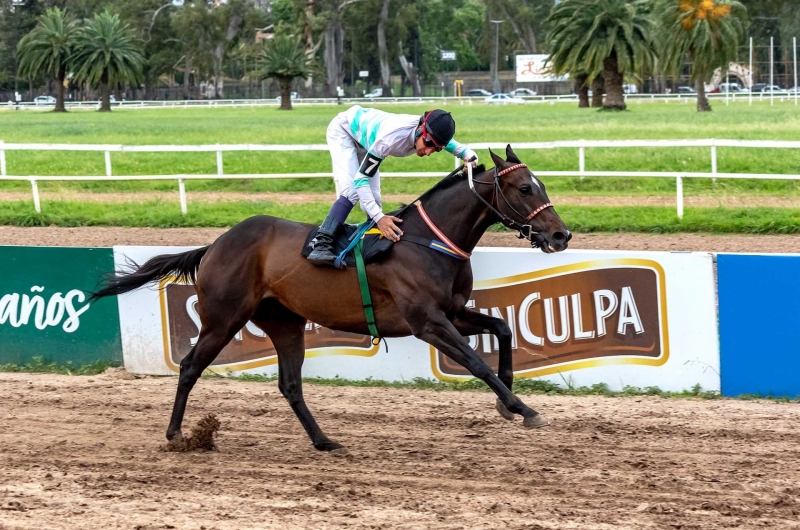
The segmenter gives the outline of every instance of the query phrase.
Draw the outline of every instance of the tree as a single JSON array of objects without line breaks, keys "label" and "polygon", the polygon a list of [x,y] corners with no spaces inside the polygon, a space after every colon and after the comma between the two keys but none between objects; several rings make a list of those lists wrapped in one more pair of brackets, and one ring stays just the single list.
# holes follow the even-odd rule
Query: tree
[{"label": "tree", "polygon": [[568,74],[587,73],[590,85],[597,77],[602,75],[607,98],[602,108],[608,110],[624,110],[626,106],[623,91],[624,76],[650,67],[655,59],[651,35],[652,24],[649,18],[648,3],[644,0],[564,0],[554,8],[548,20],[553,26],[547,38],[551,51],[548,61],[558,75]]},{"label": "tree", "polygon": [[705,85],[711,78],[716,68],[725,67],[736,58],[737,48],[745,36],[745,22],[746,10],[742,4],[736,0],[660,0],[658,15],[660,22],[661,63],[666,72],[680,73],[687,56],[691,62],[691,78],[695,83],[697,95],[697,108],[699,112],[712,111],[705,92]]},{"label": "tree", "polygon": [[125,83],[138,84],[142,78],[143,55],[127,25],[121,23],[118,15],[105,11],[84,22],[84,26],[79,33],[73,61],[76,68],[75,77],[78,82],[85,82],[94,87],[99,87],[101,94],[101,111],[111,111],[109,87],[115,83]]},{"label": "tree", "polygon": [[19,74],[23,77],[30,78],[40,75],[51,76],[55,81],[56,104],[54,111],[59,112],[65,112],[64,99],[64,85],[68,71],[70,58],[74,51],[77,39],[78,31],[77,22],[68,18],[65,11],[56,7],[47,10],[45,14],[39,17],[37,26],[20,41],[17,51]]},{"label": "tree", "polygon": [[279,81],[281,100],[281,110],[292,110],[291,95],[291,86],[293,79],[299,77],[306,80],[309,75],[309,63],[304,46],[300,39],[286,35],[280,35],[266,41],[262,53],[264,64],[263,70],[260,74],[260,79],[275,78]]}]

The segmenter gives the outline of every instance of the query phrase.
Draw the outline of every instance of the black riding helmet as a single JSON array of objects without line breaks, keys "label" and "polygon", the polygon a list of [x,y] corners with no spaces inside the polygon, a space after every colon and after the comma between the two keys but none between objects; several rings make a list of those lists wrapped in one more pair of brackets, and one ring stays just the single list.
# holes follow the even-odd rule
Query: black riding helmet
[{"label": "black riding helmet", "polygon": [[450,113],[440,109],[435,109],[425,113],[420,119],[419,124],[425,129],[425,133],[441,148],[445,147],[455,135],[455,122]]}]

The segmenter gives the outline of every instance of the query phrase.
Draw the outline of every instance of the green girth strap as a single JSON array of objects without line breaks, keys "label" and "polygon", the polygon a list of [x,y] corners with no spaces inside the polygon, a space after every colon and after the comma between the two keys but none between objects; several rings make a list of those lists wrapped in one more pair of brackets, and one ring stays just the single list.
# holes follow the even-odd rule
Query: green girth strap
[{"label": "green girth strap", "polygon": [[376,325],[365,265],[363,257],[363,239],[360,239],[354,249],[354,253],[359,284],[362,299],[362,303],[368,328],[371,335],[376,338],[380,338]]}]

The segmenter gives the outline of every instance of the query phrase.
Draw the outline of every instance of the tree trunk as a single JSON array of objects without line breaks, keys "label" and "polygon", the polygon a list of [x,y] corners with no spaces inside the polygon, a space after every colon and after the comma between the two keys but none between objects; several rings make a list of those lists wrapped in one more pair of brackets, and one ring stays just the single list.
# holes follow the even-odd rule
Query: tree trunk
[{"label": "tree trunk", "polygon": [[388,20],[389,8],[389,4],[390,0],[383,0],[377,30],[381,79],[382,93],[382,97],[391,97],[391,85],[390,70],[386,37],[386,24]]},{"label": "tree trunk", "polygon": [[579,100],[579,108],[589,108],[588,87],[586,86],[586,82],[588,78],[588,74],[578,74],[575,77],[574,91],[578,94]]},{"label": "tree trunk", "polygon": [[111,112],[110,99],[110,91],[108,81],[108,75],[106,72],[102,77],[100,85],[101,104],[100,111],[103,112]]},{"label": "tree trunk", "polygon": [[623,73],[619,72],[616,52],[612,51],[611,55],[604,60],[604,80],[606,95],[606,99],[602,109],[607,110],[626,110],[626,105],[623,90],[623,84],[624,78]]},{"label": "tree trunk", "polygon": [[603,97],[605,89],[603,77],[598,76],[593,80],[591,88],[592,92],[591,107],[595,108],[599,108],[603,107]]},{"label": "tree trunk", "polygon": [[324,90],[324,94],[329,97],[337,97],[337,88],[342,86],[344,77],[343,66],[344,44],[344,32],[341,23],[338,19],[333,19],[326,27],[324,37],[324,62],[327,74]]},{"label": "tree trunk", "polygon": [[189,99],[190,95],[189,89],[190,87],[190,78],[191,64],[190,59],[188,51],[185,55],[184,77],[183,82],[183,93],[184,99]]},{"label": "tree trunk", "polygon": [[280,89],[281,99],[281,103],[280,110],[292,110],[291,91],[292,77],[279,77],[278,80]]},{"label": "tree trunk", "polygon": [[705,90],[705,86],[704,75],[698,75],[695,83],[696,87],[697,97],[697,108],[698,112],[709,112],[712,110],[707,97]]},{"label": "tree trunk", "polygon": [[401,66],[412,89],[412,93],[414,97],[422,97],[422,91],[420,82],[418,69],[413,64],[409,63],[402,51],[402,43],[400,43],[400,52],[399,59]]},{"label": "tree trunk", "polygon": [[66,69],[62,68],[58,73],[55,83],[54,89],[56,100],[54,111],[57,112],[66,112],[64,96],[64,83],[66,75]]}]

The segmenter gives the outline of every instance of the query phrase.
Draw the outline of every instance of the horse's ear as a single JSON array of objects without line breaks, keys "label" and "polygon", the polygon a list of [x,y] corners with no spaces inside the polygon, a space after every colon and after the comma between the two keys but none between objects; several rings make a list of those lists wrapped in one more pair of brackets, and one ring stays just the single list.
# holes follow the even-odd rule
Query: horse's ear
[{"label": "horse's ear", "polygon": [[513,151],[509,143],[506,148],[506,160],[513,163],[517,164],[521,164],[522,162],[521,161],[516,155]]},{"label": "horse's ear", "polygon": [[506,161],[502,158],[494,153],[490,148],[489,150],[490,154],[494,163],[497,167],[504,168],[507,166]]}]

